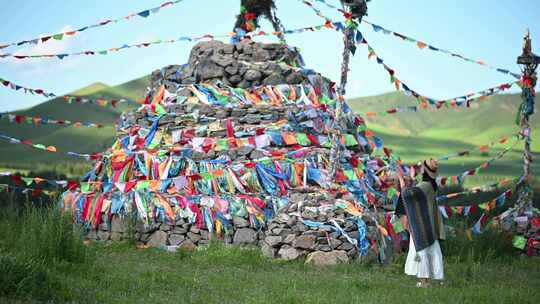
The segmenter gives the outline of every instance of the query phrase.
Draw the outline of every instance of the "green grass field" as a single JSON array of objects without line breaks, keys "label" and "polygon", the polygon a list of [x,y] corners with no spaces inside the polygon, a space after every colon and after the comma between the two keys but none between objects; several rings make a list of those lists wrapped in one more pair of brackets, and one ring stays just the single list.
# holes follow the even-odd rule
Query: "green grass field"
[{"label": "green grass field", "polygon": [[[449,258],[445,265],[446,285],[422,289],[416,288],[414,279],[404,275],[402,269],[403,257],[389,266],[367,265],[355,263],[323,268],[307,266],[299,262],[287,262],[266,260],[256,249],[246,249],[216,245],[201,249],[193,254],[163,252],[157,249],[138,251],[132,246],[120,244],[106,247],[97,245],[90,248],[94,253],[94,260],[79,264],[61,264],[48,273],[56,289],[43,299],[52,299],[57,302],[70,301],[81,303],[324,303],[411,303],[415,302],[438,303],[534,303],[539,296],[540,270],[538,259],[517,259],[505,261],[456,262]],[[25,303],[35,298],[20,297],[20,302]]]}]

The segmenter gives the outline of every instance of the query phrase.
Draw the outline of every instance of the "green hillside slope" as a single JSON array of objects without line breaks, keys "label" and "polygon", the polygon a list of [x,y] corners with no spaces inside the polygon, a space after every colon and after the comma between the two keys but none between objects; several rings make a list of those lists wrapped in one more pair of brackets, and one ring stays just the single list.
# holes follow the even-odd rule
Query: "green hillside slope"
[{"label": "green hillside slope", "polygon": [[[365,118],[369,127],[385,140],[385,144],[390,147],[407,162],[414,162],[431,156],[442,156],[465,150],[473,150],[469,157],[456,158],[441,162],[443,174],[457,174],[474,167],[493,157],[505,147],[505,145],[497,145],[487,153],[481,153],[477,150],[479,145],[487,144],[498,139],[503,136],[509,136],[518,132],[519,128],[515,123],[516,112],[521,101],[519,94],[505,94],[491,97],[470,108],[444,109],[436,110],[432,109],[422,110],[416,113],[403,113]],[[359,113],[383,111],[399,106],[410,106],[418,104],[416,100],[397,92],[376,96],[352,99],[348,102],[354,110]],[[519,175],[521,171],[521,153],[523,145],[520,143],[502,159],[496,162],[480,176],[472,178],[474,184],[484,181]],[[537,156],[540,149],[540,118],[533,116],[532,120],[533,132],[533,151]],[[540,167],[536,162],[532,172],[540,172]]]},{"label": "green hillside slope", "polygon": [[[16,114],[30,116],[39,116],[54,119],[60,119],[76,121],[85,121],[103,124],[105,128],[76,128],[72,126],[43,125],[37,126],[26,124],[12,124],[4,119],[0,120],[0,133],[17,138],[31,140],[36,143],[56,146],[59,151],[70,151],[84,153],[90,153],[102,151],[111,145],[114,134],[114,123],[122,111],[133,109],[137,105],[122,103],[115,108],[111,107],[101,107],[90,104],[68,104],[61,98],[57,98],[27,109],[15,112]],[[63,154],[44,152],[21,145],[11,145],[3,142],[0,146],[0,167],[32,168],[37,164],[44,166],[65,163],[84,163],[79,159],[71,158]],[[149,84],[149,77],[147,76],[116,86],[108,86],[102,83],[93,84],[71,93],[69,95],[97,98],[112,99],[128,98],[134,100],[141,98]]]}]

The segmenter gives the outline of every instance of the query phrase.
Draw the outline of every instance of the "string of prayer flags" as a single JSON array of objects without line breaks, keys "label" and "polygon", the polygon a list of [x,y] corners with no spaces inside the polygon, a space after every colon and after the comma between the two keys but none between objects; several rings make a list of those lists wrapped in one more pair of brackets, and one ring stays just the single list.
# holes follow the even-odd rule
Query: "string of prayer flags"
[{"label": "string of prayer flags", "polygon": [[390,82],[394,84],[397,91],[404,91],[408,96],[412,96],[419,101],[419,107],[424,109],[431,105],[441,109],[442,106],[449,107],[470,107],[472,101],[481,101],[490,96],[509,90],[512,86],[520,83],[520,81],[516,81],[511,83],[505,83],[486,89],[477,92],[465,94],[464,95],[448,99],[436,100],[425,96],[412,89],[396,76],[396,71],[387,65],[382,58],[378,56],[373,47],[364,39],[361,41],[368,46],[368,59],[375,58],[376,62],[384,68],[388,73],[390,78]]},{"label": "string of prayer flags", "polygon": [[[81,104],[93,104],[102,107],[112,106],[113,107],[117,107],[118,104],[125,103],[134,103],[136,102],[126,98],[117,99],[113,99],[95,98],[95,99],[78,96],[67,95],[62,97],[65,102],[70,104],[74,103]],[[35,89],[19,85],[11,81],[1,78],[0,79],[0,83],[4,86],[8,88],[13,90],[22,92],[26,94],[36,95],[41,95],[47,98],[51,98],[59,96],[59,95],[51,92],[47,92],[42,89]]]},{"label": "string of prayer flags", "polygon": [[499,182],[494,183],[487,185],[482,186],[474,187],[466,191],[462,192],[446,194],[447,195],[441,195],[436,198],[438,203],[444,202],[450,199],[466,195],[474,194],[482,192],[490,192],[500,188],[508,186],[512,182],[516,183],[520,180],[516,178],[517,179],[505,179]]},{"label": "string of prayer flags", "polygon": [[497,155],[493,158],[483,163],[477,167],[473,169],[468,170],[459,175],[443,177],[437,177],[436,181],[439,186],[444,186],[454,184],[462,184],[465,179],[469,176],[479,175],[481,171],[486,169],[490,166],[496,161],[502,158],[517,145],[520,141],[518,138],[513,144],[502,151]]},{"label": "string of prayer flags", "polygon": [[168,1],[163,3],[159,6],[152,8],[143,10],[137,13],[131,13],[128,15],[120,18],[112,19],[108,19],[102,20],[94,24],[81,27],[77,29],[39,37],[33,39],[18,41],[20,42],[4,43],[0,44],[0,50],[3,49],[15,46],[32,45],[43,44],[51,41],[60,40],[71,37],[86,30],[93,29],[120,22],[135,19],[135,17],[147,18],[151,15],[157,14],[161,9],[178,4],[184,0],[174,0],[172,1]]},{"label": "string of prayer flags", "polygon": [[510,75],[517,79],[521,79],[521,74],[512,72],[507,69],[498,68],[489,64],[482,60],[477,60],[471,59],[465,56],[447,50],[442,48],[436,47],[432,45],[416,39],[393,31],[363,19],[362,22],[370,25],[373,31],[377,33],[382,33],[387,35],[391,35],[400,39],[405,42],[408,42],[416,45],[420,49],[425,49],[449,55],[454,58],[458,58],[467,62],[474,63],[479,65],[496,71],[502,73],[506,75]]},{"label": "string of prayer flags", "polygon": [[0,113],[0,118],[7,118],[10,123],[14,123],[18,124],[25,123],[35,125],[35,126],[51,124],[54,125],[61,125],[59,126],[71,125],[77,128],[80,127],[103,128],[104,126],[103,124],[99,124],[88,122],[84,122],[65,120],[52,119],[38,116],[29,116],[14,114],[4,114]]},{"label": "string of prayer flags", "polygon": [[[68,53],[40,54],[26,54],[0,53],[0,58],[12,58],[20,60],[31,59],[64,59],[68,57],[79,56],[85,56],[106,55],[133,48],[139,49],[162,44],[169,44],[181,42],[193,42],[206,41],[218,39],[229,38],[232,36],[237,35],[237,33],[230,33],[226,34],[216,35],[210,34],[191,36],[182,36],[177,38],[167,39],[157,39],[149,41],[131,44],[123,44],[119,47],[110,48],[101,50],[90,50]],[[269,36],[279,36],[283,34],[295,34],[307,32],[313,32],[325,29],[343,28],[343,24],[340,22],[335,22],[333,23],[326,23],[322,25],[311,26],[295,29],[287,30],[283,32],[267,32],[261,31],[244,35],[245,38]]]},{"label": "string of prayer flags", "polygon": [[0,192],[5,191],[9,191],[7,192],[14,191],[19,191],[23,194],[31,194],[33,198],[34,197],[38,197],[41,193],[48,196],[52,196],[59,192],[57,191],[51,190],[47,190],[35,188],[31,188],[21,187],[5,184],[0,184]]},{"label": "string of prayer flags", "polygon": [[[11,144],[20,144],[32,147],[36,149],[48,152],[56,153],[60,153],[56,147],[51,145],[47,146],[40,144],[33,143],[31,140],[22,140],[5,135],[0,133],[0,138],[6,141]],[[101,153],[91,154],[83,154],[75,152],[62,152],[65,154],[72,157],[78,157],[83,158],[89,161],[97,159],[101,157]]]},{"label": "string of prayer flags", "polygon": [[[371,26],[372,30],[377,33],[382,33],[387,35],[391,35],[402,40],[416,45],[420,49],[427,49],[431,51],[442,53],[450,56],[456,58],[485,67],[506,75],[510,75],[517,79],[521,79],[521,74],[512,72],[507,69],[498,68],[487,63],[483,60],[478,60],[472,59],[462,55],[442,48],[436,47],[428,43],[422,41],[400,33],[387,29],[380,25],[373,23],[369,21],[362,17],[362,23],[365,23]],[[336,10],[345,16],[346,13],[342,9],[333,5],[325,0],[313,0],[323,4],[332,9]],[[322,18],[327,19],[323,14]],[[312,4],[305,3],[311,6]],[[300,1],[306,2],[305,0]]]},{"label": "string of prayer flags", "polygon": [[119,104],[126,103],[130,103],[134,104],[139,102],[125,98],[117,99],[113,99],[95,98],[95,99],[78,96],[66,95],[62,97],[63,101],[69,104],[90,104],[95,105],[101,107],[105,107],[110,106],[116,108]]},{"label": "string of prayer flags", "polygon": [[[379,116],[393,115],[403,113],[417,113],[422,110],[434,109],[438,110],[452,108],[470,108],[473,103],[486,100],[489,97],[494,95],[496,90],[497,94],[503,91],[498,89],[502,87],[506,90],[519,82],[513,82],[515,83],[502,84],[492,88],[475,93],[473,93],[472,97],[460,96],[459,98],[455,98],[444,100],[440,100],[429,104],[434,104],[435,108],[426,107],[424,103],[416,106],[398,107],[378,112],[364,112],[363,115],[368,118],[373,118]],[[424,97],[424,100],[428,100],[429,98]],[[401,85],[398,79],[395,80]],[[415,94],[409,94],[413,96]]]},{"label": "string of prayer flags", "polygon": [[80,185],[78,182],[65,180],[55,180],[47,179],[40,177],[24,177],[17,173],[7,172],[0,172],[0,177],[9,177],[12,182],[17,186],[25,186],[27,187],[32,185],[39,186],[51,186],[65,188],[74,188]]},{"label": "string of prayer flags", "polygon": [[40,95],[41,95],[48,98],[58,96],[53,93],[49,93],[45,91],[42,89],[35,89],[19,85],[7,80],[0,77],[0,83],[4,86],[8,88],[16,91],[20,91],[22,90],[25,94]]},{"label": "string of prayer flags", "polygon": [[[484,153],[489,151],[492,147],[498,144],[503,144],[507,143],[508,139],[512,137],[520,138],[519,137],[519,133],[511,136],[502,136],[498,139],[487,144],[478,145],[476,149],[480,152]],[[445,161],[450,159],[451,158],[458,157],[469,156],[470,154],[473,150],[472,149],[470,150],[466,150],[451,154],[443,156],[437,158],[437,160],[441,161]]]}]

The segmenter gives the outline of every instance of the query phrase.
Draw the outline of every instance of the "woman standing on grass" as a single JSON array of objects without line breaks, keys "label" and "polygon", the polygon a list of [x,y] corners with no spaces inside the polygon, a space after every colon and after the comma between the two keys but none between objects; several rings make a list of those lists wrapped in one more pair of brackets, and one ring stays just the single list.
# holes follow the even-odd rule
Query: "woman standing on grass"
[{"label": "woman standing on grass", "polygon": [[427,287],[429,279],[442,281],[444,277],[443,256],[440,248],[439,241],[445,239],[444,228],[436,201],[436,197],[437,185],[436,180],[438,165],[437,161],[430,159],[422,162],[421,167],[422,181],[414,187],[403,189],[402,196],[403,206],[406,212],[408,229],[410,233],[410,238],[409,249],[405,265],[405,274],[415,276],[419,279],[416,287]]}]

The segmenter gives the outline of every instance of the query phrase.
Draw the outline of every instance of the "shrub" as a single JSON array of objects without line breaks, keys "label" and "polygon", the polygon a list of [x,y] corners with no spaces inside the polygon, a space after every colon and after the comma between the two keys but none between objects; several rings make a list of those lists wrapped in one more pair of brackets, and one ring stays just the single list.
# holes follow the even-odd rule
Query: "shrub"
[{"label": "shrub", "polygon": [[44,208],[40,209],[29,207],[22,208],[4,209],[0,212],[0,228],[2,232],[0,236],[0,297],[30,298],[34,300],[53,301],[58,301],[62,302],[68,300],[72,295],[63,279],[62,272],[66,266],[79,265],[87,260],[89,252],[83,243],[80,231],[74,228],[70,217],[62,214],[54,208]]},{"label": "shrub", "polygon": [[17,296],[18,297],[30,297],[36,300],[41,300],[60,299],[56,295],[61,293],[57,292],[62,289],[60,281],[52,277],[49,270],[43,262],[37,259],[26,258],[16,255],[9,255],[6,253],[0,253],[0,287],[0,296],[5,297]]},{"label": "shrub", "polygon": [[20,224],[20,234],[16,241],[15,246],[19,252],[23,253],[30,258],[40,260],[49,265],[59,262],[83,263],[86,259],[87,251],[83,243],[81,233],[72,223],[71,215],[63,214],[55,208],[36,209],[34,208],[29,208],[23,213]]}]

